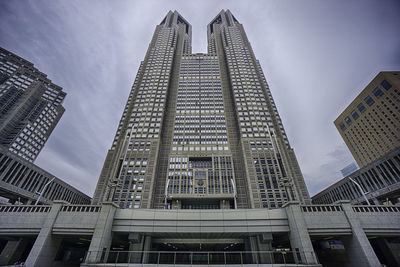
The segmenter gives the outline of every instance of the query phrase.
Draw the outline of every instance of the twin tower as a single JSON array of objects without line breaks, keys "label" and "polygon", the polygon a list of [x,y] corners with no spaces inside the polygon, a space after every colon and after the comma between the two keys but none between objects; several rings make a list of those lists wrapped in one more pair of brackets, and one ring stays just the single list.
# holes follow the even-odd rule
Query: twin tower
[{"label": "twin tower", "polygon": [[94,204],[105,202],[115,202],[122,208],[193,209],[279,208],[288,201],[310,202],[310,197],[294,153],[289,143],[281,120],[259,62],[256,58],[243,27],[229,10],[223,10],[207,25],[208,53],[191,53],[192,26],[177,12],[170,12],[156,28],[144,59],[141,63],[122,115],[112,146],[107,155],[96,189],[93,200]]}]

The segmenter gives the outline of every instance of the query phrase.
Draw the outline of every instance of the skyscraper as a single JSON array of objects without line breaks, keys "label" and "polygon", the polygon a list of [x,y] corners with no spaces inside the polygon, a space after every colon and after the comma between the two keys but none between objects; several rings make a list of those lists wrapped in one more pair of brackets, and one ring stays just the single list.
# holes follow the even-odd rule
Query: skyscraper
[{"label": "skyscraper", "polygon": [[0,200],[13,203],[28,204],[37,202],[43,204],[51,203],[55,200],[63,200],[83,204],[90,203],[90,198],[83,193],[32,163],[37,157],[65,110],[62,103],[66,95],[61,88],[50,81],[45,74],[41,72],[30,62],[0,47]]},{"label": "skyscraper", "polygon": [[49,136],[60,119],[65,110],[62,105],[62,103],[66,95],[61,88],[50,81],[45,74],[36,69],[32,63],[0,47],[0,146],[31,162],[35,160],[46,142]]},{"label": "skyscraper", "polygon": [[334,122],[335,125],[346,144],[360,168],[364,167],[400,147],[400,90],[400,72],[380,72],[365,88],[350,104],[339,116]]},{"label": "skyscraper", "polygon": [[177,12],[169,12],[156,29],[144,59],[141,64],[123,113],[112,146],[107,155],[96,189],[93,202],[113,201],[123,208],[207,209],[260,208],[280,208],[285,202],[296,200],[306,204],[309,200],[309,195],[293,151],[289,143],[280,117],[260,65],[254,54],[243,27],[229,10],[220,12],[207,27],[208,43],[208,54],[191,52],[191,25]]}]

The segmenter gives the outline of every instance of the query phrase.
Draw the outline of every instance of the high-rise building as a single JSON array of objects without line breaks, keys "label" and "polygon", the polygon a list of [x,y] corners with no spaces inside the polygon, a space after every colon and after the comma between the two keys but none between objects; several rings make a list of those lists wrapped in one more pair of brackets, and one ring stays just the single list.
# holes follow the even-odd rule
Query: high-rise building
[{"label": "high-rise building", "polygon": [[0,47],[0,146],[31,162],[35,160],[64,112],[62,103],[66,95],[62,88],[54,84],[30,62]]},{"label": "high-rise building", "polygon": [[[22,260],[25,266],[132,266],[213,266],[342,266],[399,266],[398,247],[400,208],[395,206],[352,206],[346,201],[325,205],[310,205],[308,193],[292,150],[288,142],[280,119],[267,84],[242,27],[229,11],[221,11],[207,27],[209,44],[207,54],[191,54],[191,26],[176,12],[169,12],[156,30],[129,97],[112,146],[108,154],[96,189],[94,202],[100,205],[77,205],[56,201],[50,206],[0,205],[0,265],[9,265]],[[377,170],[398,166],[399,155],[391,155]],[[0,159],[0,173],[4,167],[9,155],[3,155]],[[25,184],[27,179],[9,176],[8,182],[21,181]],[[371,170],[360,170],[354,174],[362,176],[375,170],[374,166]],[[14,169],[9,168],[3,172],[12,172],[19,167],[17,162]],[[344,191],[348,193],[349,186],[345,184]],[[359,196],[353,187],[354,196]]]},{"label": "high-rise building", "polygon": [[208,54],[191,52],[191,25],[177,12],[169,12],[156,29],[144,59],[141,64],[120,121],[112,146],[107,155],[94,196],[94,204],[112,200],[122,208],[191,209],[278,208],[289,201],[309,202],[309,195],[293,150],[290,145],[277,109],[260,65],[254,54],[243,27],[229,10],[220,12],[207,27],[208,43]]},{"label": "high-rise building", "polygon": [[380,72],[337,118],[334,123],[360,168],[364,167],[394,150],[400,146],[400,72]]}]

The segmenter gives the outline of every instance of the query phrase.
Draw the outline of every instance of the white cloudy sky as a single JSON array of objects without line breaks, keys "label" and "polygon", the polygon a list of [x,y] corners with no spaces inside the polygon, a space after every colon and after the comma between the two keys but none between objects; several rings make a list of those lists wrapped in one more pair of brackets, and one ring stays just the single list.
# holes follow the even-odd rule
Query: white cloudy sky
[{"label": "white cloudy sky", "polygon": [[0,0],[0,45],[33,63],[55,83],[63,87],[68,94],[64,103],[66,111],[35,163],[88,194],[92,195],[107,152],[111,145],[122,111],[140,62],[143,58],[155,27],[170,9],[179,11],[193,26],[193,52],[206,52],[206,26],[221,9],[229,9],[244,26],[256,56],[260,60],[292,145],[295,151],[311,195],[316,193],[341,177],[340,169],[353,161],[351,156],[332,122],[340,113],[380,70],[400,70],[400,1],[376,0],[242,1],[102,1],[98,0],[76,1],[45,0],[19,1]]}]

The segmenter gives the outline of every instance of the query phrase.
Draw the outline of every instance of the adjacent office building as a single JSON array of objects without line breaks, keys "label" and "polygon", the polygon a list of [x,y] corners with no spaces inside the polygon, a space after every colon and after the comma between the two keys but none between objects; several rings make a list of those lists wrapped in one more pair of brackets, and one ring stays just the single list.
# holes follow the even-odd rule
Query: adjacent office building
[{"label": "adjacent office building", "polygon": [[65,110],[62,103],[66,95],[61,88],[53,83],[30,62],[0,47],[0,198],[2,202],[32,204],[40,197],[39,204],[50,204],[55,200],[63,200],[78,204],[85,204],[90,203],[90,197],[50,174],[32,163],[37,157]]},{"label": "adjacent office building", "polygon": [[122,208],[212,209],[255,208],[277,208],[293,199],[307,204],[309,195],[296,159],[288,140],[280,117],[260,65],[252,50],[243,28],[228,10],[218,15],[207,27],[208,41],[208,53],[192,54],[191,49],[191,26],[180,14],[170,12],[156,29],[144,60],[141,64],[123,113],[113,144],[108,153],[94,196],[94,204],[112,200]]},{"label": "adjacent office building", "polygon": [[334,123],[360,168],[364,167],[400,146],[400,72],[380,72],[337,118]]},{"label": "adjacent office building", "polygon": [[342,200],[349,200],[355,204],[366,203],[377,204],[398,204],[400,195],[400,72],[380,72],[340,115],[334,123],[360,168],[359,170],[349,173],[347,169],[343,169],[344,178],[315,195],[312,199],[314,204],[327,204]]},{"label": "adjacent office building", "polygon": [[53,83],[30,62],[0,47],[0,146],[5,148],[26,160],[32,162],[36,159],[51,133],[63,114],[64,110],[62,103],[66,95],[61,88]]}]

